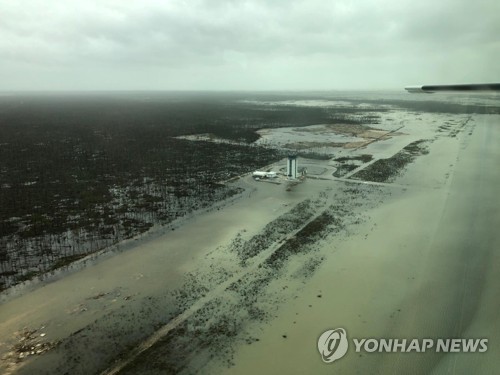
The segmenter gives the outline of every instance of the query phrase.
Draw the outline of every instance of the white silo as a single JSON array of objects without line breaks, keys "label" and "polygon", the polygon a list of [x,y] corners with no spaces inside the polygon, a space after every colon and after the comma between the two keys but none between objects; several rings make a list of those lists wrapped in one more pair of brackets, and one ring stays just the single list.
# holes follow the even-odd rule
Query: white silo
[{"label": "white silo", "polygon": [[295,155],[289,155],[287,161],[287,177],[292,179],[296,179],[297,177],[297,156]]}]

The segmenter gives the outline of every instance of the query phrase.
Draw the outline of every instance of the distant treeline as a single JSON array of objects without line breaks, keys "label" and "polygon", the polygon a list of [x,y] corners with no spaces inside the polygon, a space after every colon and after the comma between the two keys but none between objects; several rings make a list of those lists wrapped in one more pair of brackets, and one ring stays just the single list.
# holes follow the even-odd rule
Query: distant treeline
[{"label": "distant treeline", "polygon": [[[128,132],[135,132],[139,129],[144,132],[145,142],[150,138],[161,138],[202,133],[211,133],[219,137],[237,141],[254,142],[259,136],[254,131],[263,128],[319,124],[339,120],[356,121],[346,115],[387,110],[359,109],[353,105],[340,108],[309,107],[289,105],[274,105],[260,104],[243,100],[248,97],[222,95],[182,94],[179,98],[172,93],[164,94],[139,94],[105,95],[87,95],[77,94],[62,96],[55,95],[39,96],[0,96],[0,139],[6,139],[13,131],[7,127],[10,125],[21,131],[27,127],[42,126],[46,132],[63,135],[67,128],[71,126],[71,134],[81,137],[89,136],[93,131],[101,132],[104,139],[108,134],[127,136]],[[277,97],[267,95],[268,100]],[[33,137],[40,133],[31,133]]]},{"label": "distant treeline", "polygon": [[446,97],[436,97],[436,100],[422,100],[421,95],[433,95],[431,94],[408,94],[411,95],[415,95],[420,100],[405,100],[383,99],[375,100],[350,100],[354,103],[370,103],[376,105],[390,105],[417,112],[435,113],[464,114],[500,114],[500,105],[494,106],[483,104],[459,103],[448,101],[447,102]]}]

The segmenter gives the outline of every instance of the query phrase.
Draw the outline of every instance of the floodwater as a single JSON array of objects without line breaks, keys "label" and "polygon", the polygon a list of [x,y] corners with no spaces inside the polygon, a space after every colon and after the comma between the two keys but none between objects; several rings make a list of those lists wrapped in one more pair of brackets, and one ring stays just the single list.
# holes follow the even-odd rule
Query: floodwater
[{"label": "floodwater", "polygon": [[[247,189],[241,198],[224,207],[195,217],[173,231],[135,241],[128,250],[3,303],[0,310],[1,366],[2,373],[46,374],[61,373],[85,374],[106,372],[139,373],[161,373],[173,368],[179,373],[254,374],[354,373],[393,374],[497,373],[500,366],[499,278],[500,256],[500,215],[498,210],[500,115],[471,115],[417,114],[407,111],[385,113],[379,128],[401,133],[385,141],[371,143],[361,152],[371,154],[375,159],[389,157],[416,140],[429,140],[428,153],[419,156],[395,179],[381,186],[360,181],[308,180],[291,188],[287,181],[279,185],[257,182],[246,176],[235,183]],[[487,353],[356,353],[351,345],[345,357],[331,364],[323,363],[317,349],[317,339],[325,330],[343,327],[350,338],[489,338]],[[280,245],[299,236],[300,226],[281,238],[244,266],[233,249],[238,241],[251,241],[271,223],[308,198],[314,212],[305,222],[326,211],[338,219],[313,243],[283,261],[283,268],[267,269],[266,261]],[[17,363],[11,351],[23,329],[37,329],[43,340],[61,344],[46,353]],[[313,161],[318,170],[331,168],[330,161]],[[238,282],[247,287],[248,295],[238,295]],[[221,320],[233,324],[229,335]],[[358,155],[360,150],[343,151],[343,155]],[[205,343],[206,347],[191,347],[188,342]],[[185,293],[178,299],[175,290]],[[285,165],[283,160],[272,169]],[[446,121],[448,129],[440,128]]]},{"label": "floodwater", "polygon": [[[434,142],[429,154],[418,159],[397,182],[408,187],[402,190],[393,189],[390,200],[369,212],[370,219],[358,227],[355,234],[340,243],[333,238],[322,246],[323,253],[328,255],[321,267],[296,298],[281,306],[272,323],[261,330],[259,343],[239,347],[234,360],[236,366],[207,371],[234,374],[264,373],[269,374],[288,373],[292,374],[317,373],[427,374],[470,373],[493,374],[500,368],[500,344],[498,311],[500,304],[498,296],[500,235],[496,229],[500,224],[500,215],[496,207],[500,177],[495,165],[500,161],[498,116],[476,116],[469,129],[472,133],[463,132],[460,140],[441,139]],[[487,353],[355,353],[351,347],[345,357],[331,365],[323,363],[315,345],[318,338],[326,329],[344,327],[351,338],[488,338],[489,342]],[[412,188],[414,181],[420,181],[418,190]]]}]

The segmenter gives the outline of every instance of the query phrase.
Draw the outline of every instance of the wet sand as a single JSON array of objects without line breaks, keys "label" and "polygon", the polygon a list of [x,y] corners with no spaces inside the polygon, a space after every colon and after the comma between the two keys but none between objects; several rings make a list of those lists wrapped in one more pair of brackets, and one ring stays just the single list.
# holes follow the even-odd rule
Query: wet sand
[{"label": "wet sand", "polygon": [[[500,302],[497,290],[500,241],[500,217],[496,208],[500,176],[498,172],[500,133],[498,116],[477,115],[454,137],[437,135],[435,127],[422,128],[412,134],[369,146],[383,155],[392,154],[412,141],[426,137],[434,137],[429,154],[420,156],[392,184],[376,185],[330,180],[309,180],[287,192],[286,186],[258,183],[247,177],[237,182],[248,189],[246,197],[219,211],[203,213],[169,234],[140,241],[132,249],[2,304],[0,308],[0,356],[4,357],[18,340],[15,333],[26,327],[45,333],[42,340],[60,342],[58,348],[15,364],[12,357],[1,362],[0,371],[26,373],[94,373],[115,368],[112,361],[144,342],[183,311],[188,311],[203,297],[212,305],[205,313],[202,306],[180,325],[187,338],[205,335],[208,343],[214,334],[207,316],[234,315],[239,324],[225,342],[220,343],[221,353],[214,356],[210,349],[191,348],[195,353],[180,370],[185,372],[246,374],[255,373],[405,373],[495,373],[500,357],[498,309]],[[313,216],[325,211],[347,219],[332,226],[333,230],[310,245],[310,250],[285,258],[278,268],[269,268],[269,258],[253,260],[255,267],[240,264],[233,245],[236,238],[248,241],[263,230],[265,226],[308,198],[316,201]],[[317,339],[324,330],[338,327],[345,327],[350,337],[488,337],[491,341],[486,354],[452,354],[441,356],[429,354],[357,354],[351,349],[344,359],[329,365],[323,363],[316,348]],[[125,368],[123,373],[145,372],[161,374],[160,359],[170,347],[162,345],[169,334],[158,338],[157,345],[137,356],[137,367]],[[251,317],[241,306],[246,297],[241,292],[256,290],[252,304],[259,307],[260,318]],[[242,285],[213,290],[235,275],[241,275]],[[172,292],[192,285],[181,305]],[[140,364],[144,358],[160,361],[157,367]],[[266,279],[266,284],[254,290],[249,286]],[[185,275],[191,275],[196,281],[190,285]],[[303,265],[315,265],[306,273]],[[341,214],[346,208],[353,214]],[[197,292],[202,285],[207,291]],[[359,186],[353,194],[351,186]]]}]

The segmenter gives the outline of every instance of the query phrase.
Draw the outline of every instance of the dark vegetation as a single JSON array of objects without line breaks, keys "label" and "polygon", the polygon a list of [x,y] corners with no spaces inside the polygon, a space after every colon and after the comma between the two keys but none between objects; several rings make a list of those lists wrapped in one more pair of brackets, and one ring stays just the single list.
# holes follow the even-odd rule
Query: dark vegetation
[{"label": "dark vegetation", "polygon": [[279,240],[285,240],[288,234],[298,229],[303,223],[311,218],[314,213],[314,208],[309,200],[305,200],[296,206],[290,211],[269,223],[265,227],[260,233],[256,235],[249,241],[235,248],[243,266],[249,260],[268,248],[271,244]]},{"label": "dark vegetation", "polygon": [[337,168],[333,174],[333,176],[339,178],[344,176],[350,172],[364,164],[369,162],[373,159],[372,155],[366,154],[361,155],[352,157],[340,157],[333,160],[338,163]]},{"label": "dark vegetation", "polygon": [[331,212],[326,210],[309,223],[275,252],[266,260],[266,264],[274,269],[278,269],[282,267],[291,256],[297,254],[311,250],[306,246],[312,244],[320,238],[325,236],[329,233],[327,230],[328,226],[333,224],[340,226],[341,221],[333,216]]},{"label": "dark vegetation", "polygon": [[[252,142],[259,138],[255,130],[268,127],[297,126],[343,121],[364,122],[354,107],[336,109],[267,104],[244,101],[257,99],[252,94],[142,93],[70,94],[61,95],[0,95],[0,290],[21,281],[65,265],[88,254],[146,231],[155,224],[165,224],[187,213],[238,193],[236,189],[218,183],[284,157],[284,151],[254,146]],[[207,132],[221,138],[244,143],[240,145],[208,142],[192,142],[174,137]],[[289,99],[281,94],[259,95],[259,100]]]},{"label": "dark vegetation", "polygon": [[342,163],[352,161],[361,161],[362,163],[366,163],[372,160],[373,159],[372,155],[367,154],[363,154],[361,155],[360,155],[352,157],[343,157],[335,158],[334,161]]},{"label": "dark vegetation", "polygon": [[380,182],[385,182],[390,181],[402,172],[406,166],[414,160],[418,155],[427,154],[428,150],[426,146],[426,140],[419,140],[408,145],[392,157],[385,159],[380,159],[352,176],[350,178],[369,181]]}]

